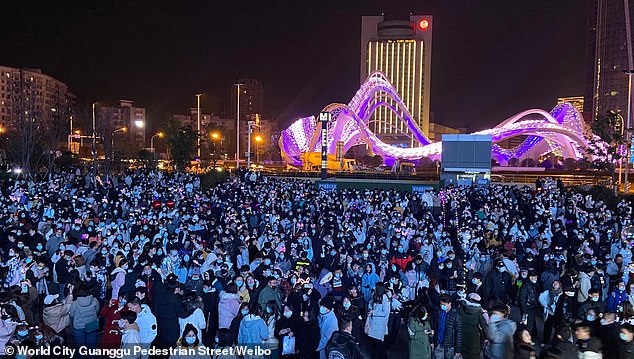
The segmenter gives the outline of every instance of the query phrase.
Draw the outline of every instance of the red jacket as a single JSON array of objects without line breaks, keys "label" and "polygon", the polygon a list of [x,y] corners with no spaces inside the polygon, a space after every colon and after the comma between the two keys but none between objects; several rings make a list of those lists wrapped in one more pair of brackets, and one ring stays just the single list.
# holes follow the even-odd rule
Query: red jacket
[{"label": "red jacket", "polygon": [[116,299],[113,306],[107,305],[101,309],[100,313],[105,319],[103,336],[102,341],[102,345],[107,348],[119,348],[121,345],[121,334],[119,330],[118,320],[120,319],[120,311],[124,309],[119,307],[119,303]]}]

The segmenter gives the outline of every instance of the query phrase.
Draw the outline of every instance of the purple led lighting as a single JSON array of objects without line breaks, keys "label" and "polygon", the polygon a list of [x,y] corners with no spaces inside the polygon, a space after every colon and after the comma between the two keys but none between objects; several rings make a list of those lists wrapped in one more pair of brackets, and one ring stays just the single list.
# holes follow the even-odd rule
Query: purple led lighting
[{"label": "purple led lighting", "polygon": [[[323,111],[331,112],[331,119],[327,127],[328,153],[335,154],[337,141],[344,141],[344,152],[356,144],[367,143],[375,153],[387,160],[397,159],[416,160],[426,157],[436,160],[440,158],[442,147],[441,142],[431,143],[413,120],[407,108],[392,85],[382,73],[375,72],[364,82],[348,105],[337,103],[326,106]],[[506,164],[510,158],[536,158],[555,151],[566,157],[579,159],[584,157],[584,149],[592,147],[591,140],[585,133],[586,129],[581,114],[570,103],[563,103],[556,106],[550,113],[540,109],[529,109],[509,118],[493,128],[473,133],[493,136],[492,157],[502,164]],[[314,116],[299,119],[281,133],[279,143],[283,158],[288,164],[301,165],[300,155],[304,152],[317,152],[321,142],[321,134]],[[406,130],[400,133],[414,139],[420,147],[402,148],[392,146],[380,140],[370,129],[370,122],[373,114],[382,105],[406,123]],[[529,136],[519,145],[510,149],[503,149],[496,143],[521,135]],[[530,114],[532,119],[537,114],[542,120],[526,119]]]}]

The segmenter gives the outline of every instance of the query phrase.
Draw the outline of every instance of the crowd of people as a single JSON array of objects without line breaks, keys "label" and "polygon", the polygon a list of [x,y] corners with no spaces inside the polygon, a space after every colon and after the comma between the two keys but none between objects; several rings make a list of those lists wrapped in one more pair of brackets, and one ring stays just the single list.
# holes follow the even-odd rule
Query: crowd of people
[{"label": "crowd of people", "polygon": [[[358,190],[320,191],[309,181],[278,179],[245,173],[204,191],[199,177],[190,174],[135,170],[105,181],[94,181],[78,172],[59,173],[38,181],[27,179],[7,180],[2,187],[1,231],[0,354],[9,354],[9,347],[90,346],[104,348],[265,348],[269,358],[386,358],[401,353],[412,358],[634,358],[634,283],[632,205],[624,200],[612,209],[599,199],[557,186],[524,186],[454,187],[410,193],[391,190]],[[173,357],[210,358],[200,352]],[[143,353],[129,358],[149,357]]]}]

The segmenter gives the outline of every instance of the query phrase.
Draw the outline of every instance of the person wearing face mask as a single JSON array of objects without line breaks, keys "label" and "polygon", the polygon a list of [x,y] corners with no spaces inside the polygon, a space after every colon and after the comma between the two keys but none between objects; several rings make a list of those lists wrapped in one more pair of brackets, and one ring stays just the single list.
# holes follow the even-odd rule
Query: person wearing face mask
[{"label": "person wearing face mask", "polygon": [[[140,344],[145,349],[149,349],[157,334],[157,327],[156,318],[153,314],[149,306],[145,304],[136,296],[127,303],[127,308],[137,314],[137,317],[135,322],[138,326],[139,330]],[[142,355],[142,359],[147,359],[147,355]]]},{"label": "person wearing face mask", "polygon": [[[239,326],[237,343],[242,346],[246,346],[250,348],[263,347],[264,341],[268,339],[269,334],[269,330],[261,316],[262,309],[259,304],[255,303],[241,321]],[[245,355],[244,359],[254,359],[257,357]]]},{"label": "person wearing face mask", "polygon": [[[289,338],[295,338],[302,324],[301,318],[294,313],[292,305],[287,302],[284,306],[282,315],[279,318],[275,326],[275,335],[279,341],[279,351],[281,354],[281,358],[285,358],[294,357],[297,352],[298,346],[296,339],[295,339],[295,345],[291,348],[289,342],[284,346],[284,341],[289,341]],[[284,348],[288,348],[285,352]]]},{"label": "person wearing face mask", "polygon": [[267,279],[267,286],[262,289],[259,294],[258,301],[261,308],[265,308],[266,304],[271,300],[276,303],[277,310],[281,311],[282,305],[282,295],[280,290],[278,287],[278,280],[272,276]]},{"label": "person wearing face mask", "polygon": [[610,293],[606,302],[606,310],[616,312],[618,307],[622,302],[627,301],[628,296],[625,290],[625,283],[621,280],[614,289]]},{"label": "person wearing face mask", "polygon": [[619,338],[621,342],[619,346],[619,359],[634,359],[634,325],[627,323],[622,325],[620,329]]},{"label": "person wearing face mask", "polygon": [[176,354],[170,356],[170,359],[210,359],[210,356],[206,354],[207,350],[199,338],[200,337],[198,329],[194,326],[188,323],[184,328],[180,337],[177,342],[177,346],[180,350],[174,353]]},{"label": "person wearing face mask", "polygon": [[[128,267],[128,262],[125,258],[119,257],[118,263],[114,263],[118,266],[110,273],[112,290],[111,299],[117,299],[119,295],[119,292],[125,283],[125,278],[127,273]],[[117,257],[114,261],[117,262]]]},{"label": "person wearing face mask", "polygon": [[485,278],[484,284],[486,301],[493,297],[505,303],[509,303],[509,295],[512,289],[512,277],[508,272],[505,264],[501,261],[496,262],[495,270],[490,271]]},{"label": "person wearing face mask", "polygon": [[527,279],[523,281],[522,285],[518,294],[520,311],[522,316],[522,320],[527,326],[529,333],[533,333],[533,329],[537,332],[536,337],[541,339],[543,328],[543,309],[539,302],[539,295],[543,292],[538,281],[538,274],[534,271],[529,271]]},{"label": "person wearing face mask", "polygon": [[506,318],[508,314],[508,307],[501,305],[496,305],[491,309],[491,313],[489,321],[488,334],[489,342],[485,350],[488,359],[508,359],[513,358],[514,349],[513,346],[513,336],[517,327],[516,323]]},{"label": "person wearing face mask", "polygon": [[125,310],[120,313],[119,327],[121,332],[121,349],[127,350],[126,351],[131,354],[122,356],[125,359],[136,359],[140,358],[140,354],[135,354],[135,348],[140,345],[139,326],[135,322],[137,318],[137,314],[130,310]]},{"label": "person wearing face mask", "polygon": [[331,297],[323,297],[319,303],[319,312],[320,314],[318,320],[320,331],[320,340],[317,349],[321,359],[325,359],[325,348],[332,335],[338,328],[338,321],[334,312],[335,300]]},{"label": "person wearing face mask", "polygon": [[408,320],[406,320],[408,335],[408,355],[409,359],[422,358],[430,358],[432,353],[431,349],[430,340],[434,333],[431,328],[429,316],[425,307],[421,305],[419,305],[412,310]]},{"label": "person wearing face mask", "polygon": [[579,310],[579,316],[582,317],[591,309],[596,311],[598,313],[603,313],[605,310],[605,302],[600,301],[600,297],[598,289],[592,287],[589,291],[588,298],[585,302],[580,305]]},{"label": "person wearing face mask", "polygon": [[375,273],[375,267],[374,263],[370,263],[365,266],[365,271],[362,276],[361,285],[361,291],[363,295],[367,308],[367,305],[370,301],[372,297],[372,290],[375,286],[380,280],[380,279],[377,273]]},{"label": "person wearing face mask", "polygon": [[436,311],[432,325],[434,339],[434,357],[439,359],[462,358],[463,336],[463,321],[457,308],[453,308],[452,299],[449,294],[443,294],[439,297],[440,307]]},{"label": "person wearing face mask", "polygon": [[392,257],[390,261],[390,263],[397,264],[402,272],[403,271],[404,271],[406,267],[407,263],[412,261],[412,256],[405,252],[405,247],[401,244],[399,244],[396,252]]}]

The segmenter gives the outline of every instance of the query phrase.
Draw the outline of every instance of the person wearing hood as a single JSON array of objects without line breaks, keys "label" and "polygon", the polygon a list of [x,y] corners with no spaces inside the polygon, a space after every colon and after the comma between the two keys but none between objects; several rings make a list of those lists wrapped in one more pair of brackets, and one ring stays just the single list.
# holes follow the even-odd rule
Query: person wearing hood
[{"label": "person wearing hood", "polygon": [[513,337],[517,326],[515,322],[507,319],[508,309],[505,305],[495,305],[491,311],[488,330],[489,343],[486,352],[488,358],[493,359],[512,359],[514,354]]},{"label": "person wearing hood", "polygon": [[187,314],[182,304],[182,299],[179,294],[181,289],[177,286],[170,285],[171,289],[164,283],[158,282],[154,285],[153,302],[153,313],[156,313],[157,321],[157,343],[167,348],[174,346],[180,335],[179,328],[179,318],[185,318]]},{"label": "person wearing hood", "polygon": [[71,304],[69,313],[72,320],[73,333],[76,345],[94,345],[96,342],[96,333],[98,329],[98,319],[97,315],[99,310],[99,305],[98,300],[88,293],[85,285],[81,284],[75,289],[74,295],[77,299]]},{"label": "person wearing hood", "polygon": [[346,316],[344,316],[338,320],[338,330],[333,333],[325,348],[325,357],[330,358],[363,359],[365,358],[359,347],[359,345],[351,334],[352,328],[352,321]]},{"label": "person wearing hood", "polygon": [[488,329],[487,319],[485,317],[485,312],[480,305],[481,297],[476,293],[470,293],[468,298],[462,301],[462,305],[459,310],[462,318],[463,331],[462,344],[462,356],[466,359],[480,359],[482,336],[483,333],[487,333]]},{"label": "person wearing hood", "polygon": [[[149,349],[157,334],[157,325],[156,318],[152,312],[148,305],[142,303],[138,297],[134,297],[127,305],[128,309],[136,313],[137,317],[135,322],[138,326],[141,346],[145,349]],[[143,358],[147,358],[147,355],[142,355]]]},{"label": "person wearing hood", "polygon": [[318,319],[320,331],[320,341],[317,350],[320,354],[320,359],[325,359],[326,357],[325,348],[332,335],[338,328],[337,318],[334,312],[335,300],[331,297],[325,297],[320,300],[319,305],[320,305],[319,310],[320,314]]},{"label": "person wearing hood", "polygon": [[119,296],[119,292],[125,283],[125,279],[127,272],[128,266],[128,262],[125,258],[121,258],[117,264],[117,268],[112,271],[110,276],[111,280],[111,284],[112,290],[111,299],[117,299]]},{"label": "person wearing hood", "polygon": [[425,358],[430,358],[432,353],[430,340],[433,335],[433,331],[431,330],[430,319],[427,311],[424,306],[420,305],[413,309],[409,319],[406,321],[409,341],[408,342],[408,359]]},{"label": "person wearing hood", "polygon": [[[259,304],[255,303],[247,315],[241,320],[238,332],[238,345],[245,346],[250,348],[263,347],[264,341],[268,339],[269,334],[269,330],[265,322],[261,317],[261,312],[262,310]],[[251,357],[245,356],[245,359],[256,359],[255,355]]]},{"label": "person wearing hood", "polygon": [[130,310],[121,311],[121,318],[119,321],[119,326],[122,334],[121,345],[121,349],[125,350],[122,359],[140,359],[140,354],[134,350],[141,344],[139,333],[139,327],[135,322],[137,318],[137,314]]},{"label": "person wearing hood", "polygon": [[366,264],[365,272],[362,276],[361,291],[363,295],[366,305],[371,301],[372,297],[372,290],[380,280],[379,276],[375,272],[375,267],[373,263]]}]

